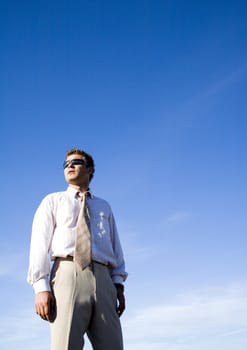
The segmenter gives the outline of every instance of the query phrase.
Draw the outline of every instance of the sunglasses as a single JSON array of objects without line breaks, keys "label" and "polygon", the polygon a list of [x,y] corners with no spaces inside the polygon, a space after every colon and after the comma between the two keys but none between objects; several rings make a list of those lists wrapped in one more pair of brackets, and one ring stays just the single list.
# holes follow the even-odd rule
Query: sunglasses
[{"label": "sunglasses", "polygon": [[63,166],[64,169],[71,165],[84,165],[86,166],[87,164],[85,160],[81,159],[74,159],[70,160],[64,161]]}]

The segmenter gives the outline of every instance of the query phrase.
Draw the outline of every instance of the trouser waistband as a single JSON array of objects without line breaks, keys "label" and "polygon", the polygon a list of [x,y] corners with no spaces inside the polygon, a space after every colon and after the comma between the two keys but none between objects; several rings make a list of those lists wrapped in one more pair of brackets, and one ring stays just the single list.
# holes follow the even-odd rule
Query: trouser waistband
[{"label": "trouser waistband", "polygon": [[[74,257],[69,255],[65,257],[57,257],[56,256],[55,261],[61,262],[59,261],[69,261],[73,262],[74,261]],[[110,266],[106,263],[100,262],[98,261],[92,260],[91,264],[94,263],[102,265],[107,267]]]}]

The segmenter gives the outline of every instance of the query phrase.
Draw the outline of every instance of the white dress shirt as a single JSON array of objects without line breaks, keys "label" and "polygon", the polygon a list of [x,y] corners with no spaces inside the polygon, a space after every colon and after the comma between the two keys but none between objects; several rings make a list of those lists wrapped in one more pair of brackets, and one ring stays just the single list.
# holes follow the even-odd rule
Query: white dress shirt
[{"label": "white dress shirt", "polygon": [[[49,274],[50,276],[50,261],[58,257],[74,256],[76,229],[77,220],[80,209],[80,201],[74,188],[68,187],[67,191],[53,193],[48,195],[43,199],[36,212],[33,220],[29,267],[27,280],[33,286],[36,293],[43,291],[50,291]],[[121,283],[126,279],[125,264],[122,250],[114,218],[113,214],[109,205],[106,201],[92,195],[87,199],[90,215],[91,246],[92,252],[92,260],[109,265],[113,283]]]}]

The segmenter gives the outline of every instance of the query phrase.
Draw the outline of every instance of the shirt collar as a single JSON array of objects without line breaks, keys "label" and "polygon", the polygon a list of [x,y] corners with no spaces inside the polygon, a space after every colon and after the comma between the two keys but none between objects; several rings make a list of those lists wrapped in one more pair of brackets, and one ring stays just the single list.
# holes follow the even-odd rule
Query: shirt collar
[{"label": "shirt collar", "polygon": [[[78,191],[74,188],[70,186],[68,186],[67,191],[68,192],[75,198],[79,197],[78,196]],[[94,197],[90,189],[88,189],[88,192],[87,190],[89,197],[90,198],[92,199]]]}]

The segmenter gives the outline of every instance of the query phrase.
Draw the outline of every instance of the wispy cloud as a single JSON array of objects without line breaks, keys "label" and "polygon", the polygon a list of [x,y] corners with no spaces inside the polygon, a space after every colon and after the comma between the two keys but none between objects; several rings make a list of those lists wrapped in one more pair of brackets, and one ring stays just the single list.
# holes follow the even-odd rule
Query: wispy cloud
[{"label": "wispy cloud", "polygon": [[138,263],[148,261],[156,256],[157,256],[157,248],[155,242],[151,242],[153,241],[147,238],[154,234],[151,231],[151,226],[144,225],[142,226],[138,225],[138,228],[135,227],[135,223],[131,223],[120,221],[119,224],[119,229],[121,241],[126,261],[129,265],[138,260]]},{"label": "wispy cloud", "polygon": [[31,308],[29,309],[24,307],[22,308],[17,308],[10,314],[1,316],[0,321],[0,346],[1,350],[15,349],[22,350],[31,350],[35,349],[40,350],[47,350],[49,347],[49,342],[48,323],[40,320]]},{"label": "wispy cloud", "polygon": [[[194,109],[197,105],[200,108],[206,101],[217,96],[221,94],[227,89],[241,81],[246,80],[247,74],[247,63],[243,61],[244,63],[235,69],[231,71],[226,72],[224,76],[217,78],[206,85],[201,84],[200,88],[192,95],[186,100],[182,103],[175,106],[173,111],[171,115],[173,122],[177,119],[177,123],[172,125],[179,125],[178,120],[181,120],[188,112],[192,110],[193,119],[196,118],[200,118],[201,113],[195,113]],[[161,124],[167,123],[167,119],[162,118]],[[159,129],[162,127],[159,125]],[[189,118],[185,118],[187,120]]]},{"label": "wispy cloud", "polygon": [[[127,311],[122,320],[126,350],[209,350],[217,350],[221,349],[228,350],[241,350],[245,348],[247,339],[247,285],[239,284],[221,288],[208,288],[204,290],[192,291],[175,296],[172,302],[154,303],[144,305],[142,309]],[[16,349],[21,350],[47,350],[49,346],[49,324],[39,319],[31,308],[23,306],[14,310],[12,314],[0,316],[0,350]],[[91,345],[87,342],[84,350],[91,350]]]},{"label": "wispy cloud", "polygon": [[16,274],[17,268],[19,272],[20,270],[20,266],[23,266],[24,262],[23,257],[23,255],[11,254],[10,256],[10,254],[5,256],[3,255],[1,256],[0,261],[0,279],[1,277],[12,276],[16,276]]},{"label": "wispy cloud", "polygon": [[151,247],[151,243],[148,245],[143,242],[139,243],[139,245],[137,241],[133,240],[132,243],[128,240],[128,242],[124,244],[125,259],[128,263],[129,266],[133,264],[138,261],[138,265],[141,263],[149,262],[150,260],[152,261],[159,253],[155,247],[155,246]]},{"label": "wispy cloud", "polygon": [[18,281],[25,281],[26,279],[27,272],[28,266],[28,256],[23,254],[24,253],[4,253],[1,255],[0,262],[0,280],[1,278],[8,279]]},{"label": "wispy cloud", "polygon": [[[182,350],[183,349],[198,349],[198,344],[202,343],[205,345],[199,347],[200,350],[208,345],[211,350],[218,350],[217,346],[221,345],[220,349],[227,349],[226,343],[231,343],[230,338],[247,329],[247,286],[234,286],[232,287],[193,292],[183,295],[177,296],[175,302],[168,304],[165,303],[146,306],[142,309],[135,310],[125,321],[124,325],[126,348],[132,350],[146,349],[150,348],[160,350],[166,343],[166,349]],[[213,348],[211,342],[214,338],[216,346]],[[223,336],[228,333],[228,338]],[[141,345],[148,344],[147,347]],[[246,332],[245,342],[247,337]]]},{"label": "wispy cloud", "polygon": [[200,102],[205,99],[209,98],[215,95],[217,95],[221,93],[227,88],[236,83],[244,79],[246,79],[247,71],[247,65],[245,62],[243,65],[232,71],[225,74],[225,76],[220,79],[214,81],[209,85],[205,87],[195,95],[187,101],[183,107],[184,108],[191,106]]},{"label": "wispy cloud", "polygon": [[176,211],[172,213],[171,213],[169,217],[168,215],[167,221],[170,222],[180,222],[185,220],[191,216],[189,212],[183,211]]},{"label": "wispy cloud", "polygon": [[[22,350],[45,350],[49,349],[50,345],[50,336],[49,323],[40,319],[35,313],[33,309],[24,306],[16,309],[12,314],[7,315],[3,315],[0,319],[0,349],[3,350],[15,349]],[[85,350],[92,350],[91,344],[85,336]]]},{"label": "wispy cloud", "polygon": [[244,329],[239,329],[228,332],[222,335],[222,336],[226,336],[226,337],[234,335],[234,336],[237,335],[244,333],[247,333],[247,327]]},{"label": "wispy cloud", "polygon": [[214,95],[219,93],[229,86],[245,78],[246,78],[247,69],[247,65],[245,64],[243,65],[237,69],[227,74],[221,79],[215,82],[210,86],[203,92],[198,97],[204,98],[209,96]]}]

